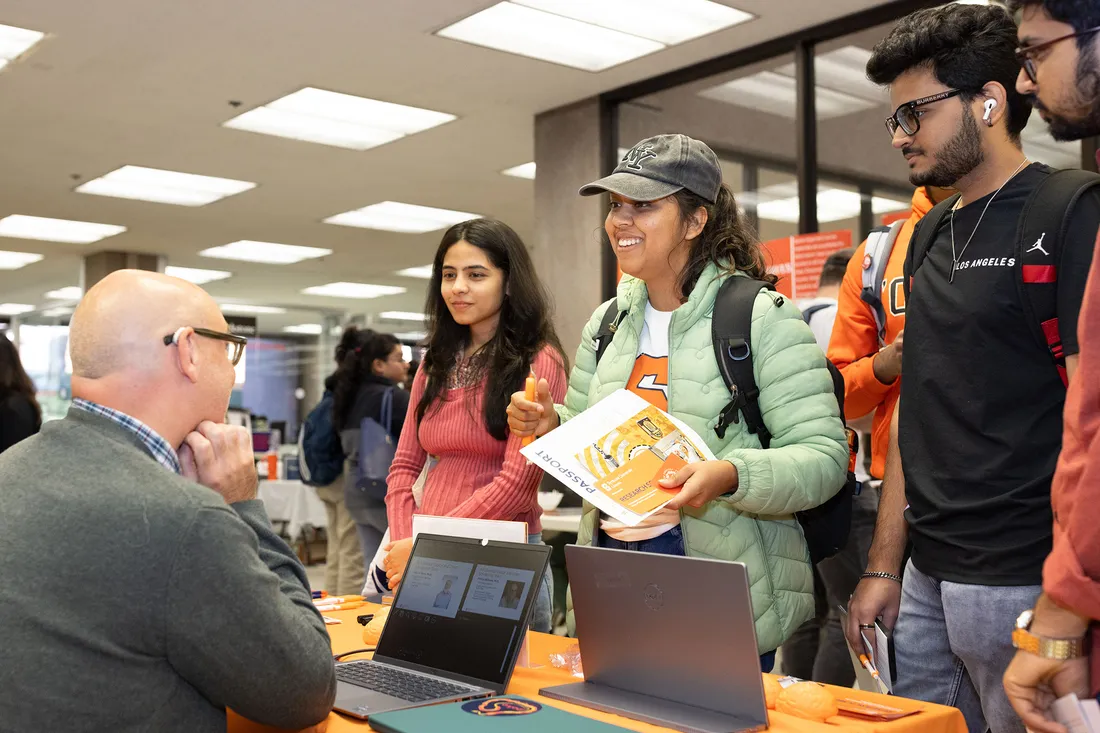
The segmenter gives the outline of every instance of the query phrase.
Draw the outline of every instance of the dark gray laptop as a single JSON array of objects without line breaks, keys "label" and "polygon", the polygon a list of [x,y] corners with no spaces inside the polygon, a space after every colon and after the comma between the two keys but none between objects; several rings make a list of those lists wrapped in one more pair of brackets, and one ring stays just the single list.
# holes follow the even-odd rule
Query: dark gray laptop
[{"label": "dark gray laptop", "polygon": [[373,659],[336,664],[336,711],[361,718],[388,711],[503,694],[524,641],[532,609],[550,557],[550,547],[419,534]]},{"label": "dark gray laptop", "polygon": [[746,567],[737,563],[568,545],[566,555],[585,682],[541,689],[540,695],[690,733],[727,733],[765,729],[768,723]]}]

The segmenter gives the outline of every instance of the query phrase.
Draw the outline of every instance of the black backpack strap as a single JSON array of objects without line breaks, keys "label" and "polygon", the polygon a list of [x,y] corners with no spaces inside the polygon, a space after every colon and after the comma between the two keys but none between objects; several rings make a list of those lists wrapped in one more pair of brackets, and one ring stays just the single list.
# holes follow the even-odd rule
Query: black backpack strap
[{"label": "black backpack strap", "polygon": [[918,223],[910,241],[906,259],[903,285],[906,303],[909,301],[913,277],[927,255],[935,239],[937,233],[944,219],[958,200],[960,195],[956,194],[935,205]]},{"label": "black backpack strap", "polygon": [[600,326],[594,337],[597,364],[598,364],[614,336],[626,313],[617,310],[617,299],[612,299],[608,304],[602,317]]},{"label": "black backpack strap", "polygon": [[1063,382],[1068,384],[1063,347],[1058,324],[1057,303],[1057,282],[1064,242],[1074,206],[1083,194],[1100,184],[1100,175],[1077,169],[1054,171],[1040,183],[1025,202],[1017,229],[1016,254],[1020,302],[1030,329],[1041,347],[1049,351],[1058,369]]},{"label": "black backpack strap", "polygon": [[814,315],[821,311],[831,307],[836,307],[832,304],[828,303],[821,303],[807,307],[803,312],[802,310],[802,315],[804,322],[808,325],[810,324]]},{"label": "black backpack strap", "polygon": [[739,421],[738,412],[744,416],[748,430],[756,434],[763,448],[770,447],[771,434],[764,423],[758,402],[759,392],[753,371],[751,328],[753,308],[758,294],[763,287],[774,291],[774,285],[742,276],[729,276],[721,285],[715,300],[712,317],[712,343],[719,370],[732,398],[719,415],[715,430],[718,439],[723,439],[728,426]]}]

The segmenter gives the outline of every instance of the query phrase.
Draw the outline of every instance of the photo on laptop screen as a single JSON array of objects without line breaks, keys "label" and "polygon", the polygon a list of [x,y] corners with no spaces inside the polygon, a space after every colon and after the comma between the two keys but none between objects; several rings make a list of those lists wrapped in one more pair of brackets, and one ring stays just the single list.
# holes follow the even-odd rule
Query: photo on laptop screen
[{"label": "photo on laptop screen", "polygon": [[376,658],[390,657],[488,682],[504,681],[516,651],[523,642],[527,621],[545,571],[548,554],[546,546],[493,542],[483,545],[480,541],[420,535],[395,599],[390,617],[378,645]]}]

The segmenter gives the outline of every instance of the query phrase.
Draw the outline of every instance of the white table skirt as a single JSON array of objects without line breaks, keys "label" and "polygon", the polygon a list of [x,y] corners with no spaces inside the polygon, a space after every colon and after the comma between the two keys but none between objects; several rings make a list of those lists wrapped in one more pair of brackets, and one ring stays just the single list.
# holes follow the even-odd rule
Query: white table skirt
[{"label": "white table skirt", "polygon": [[264,503],[267,513],[272,522],[281,521],[286,523],[286,530],[289,537],[297,539],[302,527],[307,524],[317,528],[325,528],[327,524],[327,516],[324,505],[319,498],[314,488],[295,480],[259,481],[258,496]]}]

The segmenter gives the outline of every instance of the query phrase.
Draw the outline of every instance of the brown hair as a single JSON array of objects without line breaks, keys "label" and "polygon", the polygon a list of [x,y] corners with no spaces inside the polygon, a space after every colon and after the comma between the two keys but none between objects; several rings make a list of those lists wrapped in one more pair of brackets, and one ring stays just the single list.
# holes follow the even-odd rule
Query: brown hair
[{"label": "brown hair", "polygon": [[15,346],[4,334],[0,332],[0,402],[4,402],[13,395],[21,395],[27,398],[34,408],[37,418],[41,420],[41,410],[36,398],[36,390],[33,383],[22,366],[18,351]]},{"label": "brown hair", "polygon": [[732,192],[726,184],[721,184],[715,203],[711,203],[696,194],[684,189],[673,195],[679,207],[682,221],[687,221],[701,207],[706,209],[709,218],[701,234],[692,241],[687,263],[681,274],[679,285],[683,299],[688,297],[706,266],[712,264],[725,271],[739,270],[755,279],[774,284],[779,278],[773,274],[768,273],[763,251],[755,233],[743,218]]}]

